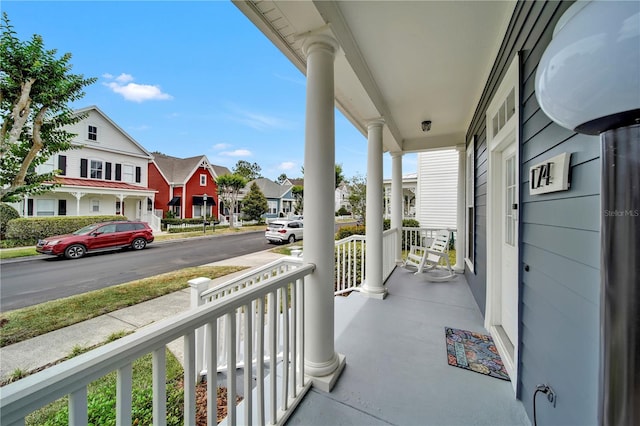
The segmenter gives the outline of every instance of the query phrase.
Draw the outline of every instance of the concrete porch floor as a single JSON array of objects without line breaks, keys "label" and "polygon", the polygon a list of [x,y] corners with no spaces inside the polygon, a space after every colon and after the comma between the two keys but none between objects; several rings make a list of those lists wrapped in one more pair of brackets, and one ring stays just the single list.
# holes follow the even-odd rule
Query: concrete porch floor
[{"label": "concrete porch floor", "polygon": [[335,306],[336,351],[345,355],[348,363],[331,394],[312,389],[288,421],[289,425],[530,425],[522,404],[514,398],[512,383],[448,365],[444,326],[487,333],[483,326],[483,319],[464,277],[459,275],[449,283],[434,283],[426,281],[426,276],[416,276],[410,271],[398,267],[387,280],[388,296],[385,300],[368,299],[356,292],[346,298],[337,297]]}]

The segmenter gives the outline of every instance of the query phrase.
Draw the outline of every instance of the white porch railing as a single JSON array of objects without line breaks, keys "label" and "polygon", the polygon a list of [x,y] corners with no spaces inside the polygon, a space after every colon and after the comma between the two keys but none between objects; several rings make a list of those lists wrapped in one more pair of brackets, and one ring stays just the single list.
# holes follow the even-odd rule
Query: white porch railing
[{"label": "white porch railing", "polygon": [[142,212],[141,215],[140,220],[148,223],[150,227],[151,227],[153,231],[157,232],[161,231],[161,217],[158,216],[151,212]]},{"label": "white porch railing", "polygon": [[[335,274],[335,296],[353,291],[359,291],[359,288],[366,278],[366,237],[363,235],[353,235],[335,242],[335,255],[336,259]],[[389,277],[395,267],[395,239],[398,231],[394,229],[383,231],[383,257],[382,261],[383,283]]]},{"label": "white porch railing", "polygon": [[[133,334],[3,387],[0,397],[0,425],[24,425],[25,416],[37,409],[65,395],[69,396],[69,423],[75,425],[87,425],[87,386],[93,381],[117,370],[116,421],[119,425],[132,425],[132,362],[146,354],[153,353],[153,420],[156,425],[166,425],[166,381],[165,350],[168,343],[180,337],[184,337],[184,425],[194,425],[196,417],[196,330],[206,325],[206,341],[217,342],[219,318],[226,318],[224,331],[234,342],[236,334],[256,335],[258,339],[244,339],[244,363],[249,366],[253,359],[257,360],[255,368],[256,384],[252,379],[253,373],[245,374],[243,413],[243,421],[247,424],[284,423],[293,409],[310,387],[310,382],[304,379],[304,280],[314,269],[314,265],[301,265],[296,268],[266,280],[258,286],[252,286],[195,309],[151,325]],[[235,425],[238,420],[234,396],[236,392],[236,350],[231,345],[228,349],[227,387],[228,391],[227,424]],[[207,388],[207,411],[211,417],[217,415],[217,374],[208,375]],[[280,310],[285,318],[282,329],[283,355],[280,375],[276,374],[276,343],[279,339],[276,318]],[[212,366],[217,356],[218,346],[213,345],[208,353],[208,364]],[[238,312],[244,317],[241,327],[236,320]],[[269,356],[269,364],[264,363],[265,356]],[[288,304],[291,309],[281,309]],[[265,376],[265,366],[270,372]]]},{"label": "white porch railing", "polygon": [[436,232],[444,229],[452,233],[453,231],[454,239],[457,237],[456,232],[456,228],[439,228],[431,227],[427,228],[409,227],[403,227],[402,230],[403,234],[401,251],[409,251],[412,244],[424,247],[428,247],[431,243]]},{"label": "white porch railing", "polygon": [[[286,273],[302,266],[302,259],[289,257],[280,259],[241,275],[236,278],[210,289],[209,286],[212,281],[208,278],[197,278],[189,281],[191,289],[191,307],[195,308],[210,303],[215,303],[245,289],[270,282]],[[225,332],[227,325],[228,317],[220,317],[217,322],[217,356],[215,360],[216,372],[227,370],[229,363],[229,353],[233,347],[235,351],[236,368],[243,368],[245,364],[244,354],[246,346],[244,332],[237,333],[234,340]],[[206,327],[196,331],[196,372],[202,376],[207,375],[208,367],[209,351],[212,347],[209,341],[205,343]],[[278,311],[276,323],[278,339],[275,350],[277,359],[282,359],[284,329],[287,318],[291,319],[291,307],[287,311],[281,307]],[[243,312],[237,310],[235,321],[240,330],[244,330],[246,317]],[[255,348],[258,341],[258,331],[255,327],[250,337]],[[264,360],[270,360],[271,349]],[[255,353],[251,362],[256,363]],[[264,326],[269,327],[269,321]],[[286,325],[291,328],[291,323]]]}]

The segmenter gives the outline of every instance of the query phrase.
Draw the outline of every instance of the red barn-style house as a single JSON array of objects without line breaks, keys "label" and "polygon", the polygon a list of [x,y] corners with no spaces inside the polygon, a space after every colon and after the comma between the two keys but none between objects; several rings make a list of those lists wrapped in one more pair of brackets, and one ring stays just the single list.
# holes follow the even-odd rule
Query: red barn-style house
[{"label": "red barn-style house", "polygon": [[183,159],[162,154],[154,153],[154,159],[149,164],[148,174],[149,178],[149,187],[157,191],[154,204],[154,211],[163,217],[192,218],[207,216],[218,217],[218,192],[215,180],[219,175],[231,172],[225,167],[212,165],[205,156],[197,156]]}]

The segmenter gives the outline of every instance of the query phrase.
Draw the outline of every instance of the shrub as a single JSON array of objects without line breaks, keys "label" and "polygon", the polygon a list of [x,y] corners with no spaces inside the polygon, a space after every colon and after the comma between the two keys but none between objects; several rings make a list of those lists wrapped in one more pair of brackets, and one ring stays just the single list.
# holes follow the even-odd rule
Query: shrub
[{"label": "shrub", "polygon": [[350,215],[350,212],[343,206],[341,206],[337,212],[334,214],[337,216],[345,216]]},{"label": "shrub", "polygon": [[20,218],[19,212],[14,208],[9,205],[4,203],[0,203],[0,239],[4,239],[7,227],[7,225],[10,220]]},{"label": "shrub", "polygon": [[348,237],[352,235],[366,235],[366,227],[361,225],[356,225],[354,226],[344,226],[340,228],[336,234],[335,239],[338,240]]},{"label": "shrub", "polygon": [[46,217],[24,218],[13,219],[8,222],[6,234],[8,238],[29,241],[33,244],[39,239],[55,235],[62,235],[71,233],[85,226],[95,223],[110,221],[116,221],[127,220],[127,217],[116,215],[105,215],[103,216],[80,216],[70,217],[66,216]]}]

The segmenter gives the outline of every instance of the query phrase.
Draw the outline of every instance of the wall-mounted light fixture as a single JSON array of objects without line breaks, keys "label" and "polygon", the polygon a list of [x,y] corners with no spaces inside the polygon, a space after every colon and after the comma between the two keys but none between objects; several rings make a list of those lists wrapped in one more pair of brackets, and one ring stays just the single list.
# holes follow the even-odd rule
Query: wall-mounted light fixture
[{"label": "wall-mounted light fixture", "polygon": [[597,135],[608,130],[636,123],[640,115],[640,2],[577,1],[562,16],[555,27],[552,40],[546,49],[539,63],[535,81],[536,96],[543,111],[553,120],[562,126],[581,133]]},{"label": "wall-mounted light fixture", "polygon": [[432,122],[429,120],[425,120],[427,121],[422,121],[421,125],[422,127],[422,131],[425,132],[429,131],[431,130],[431,126]]}]

